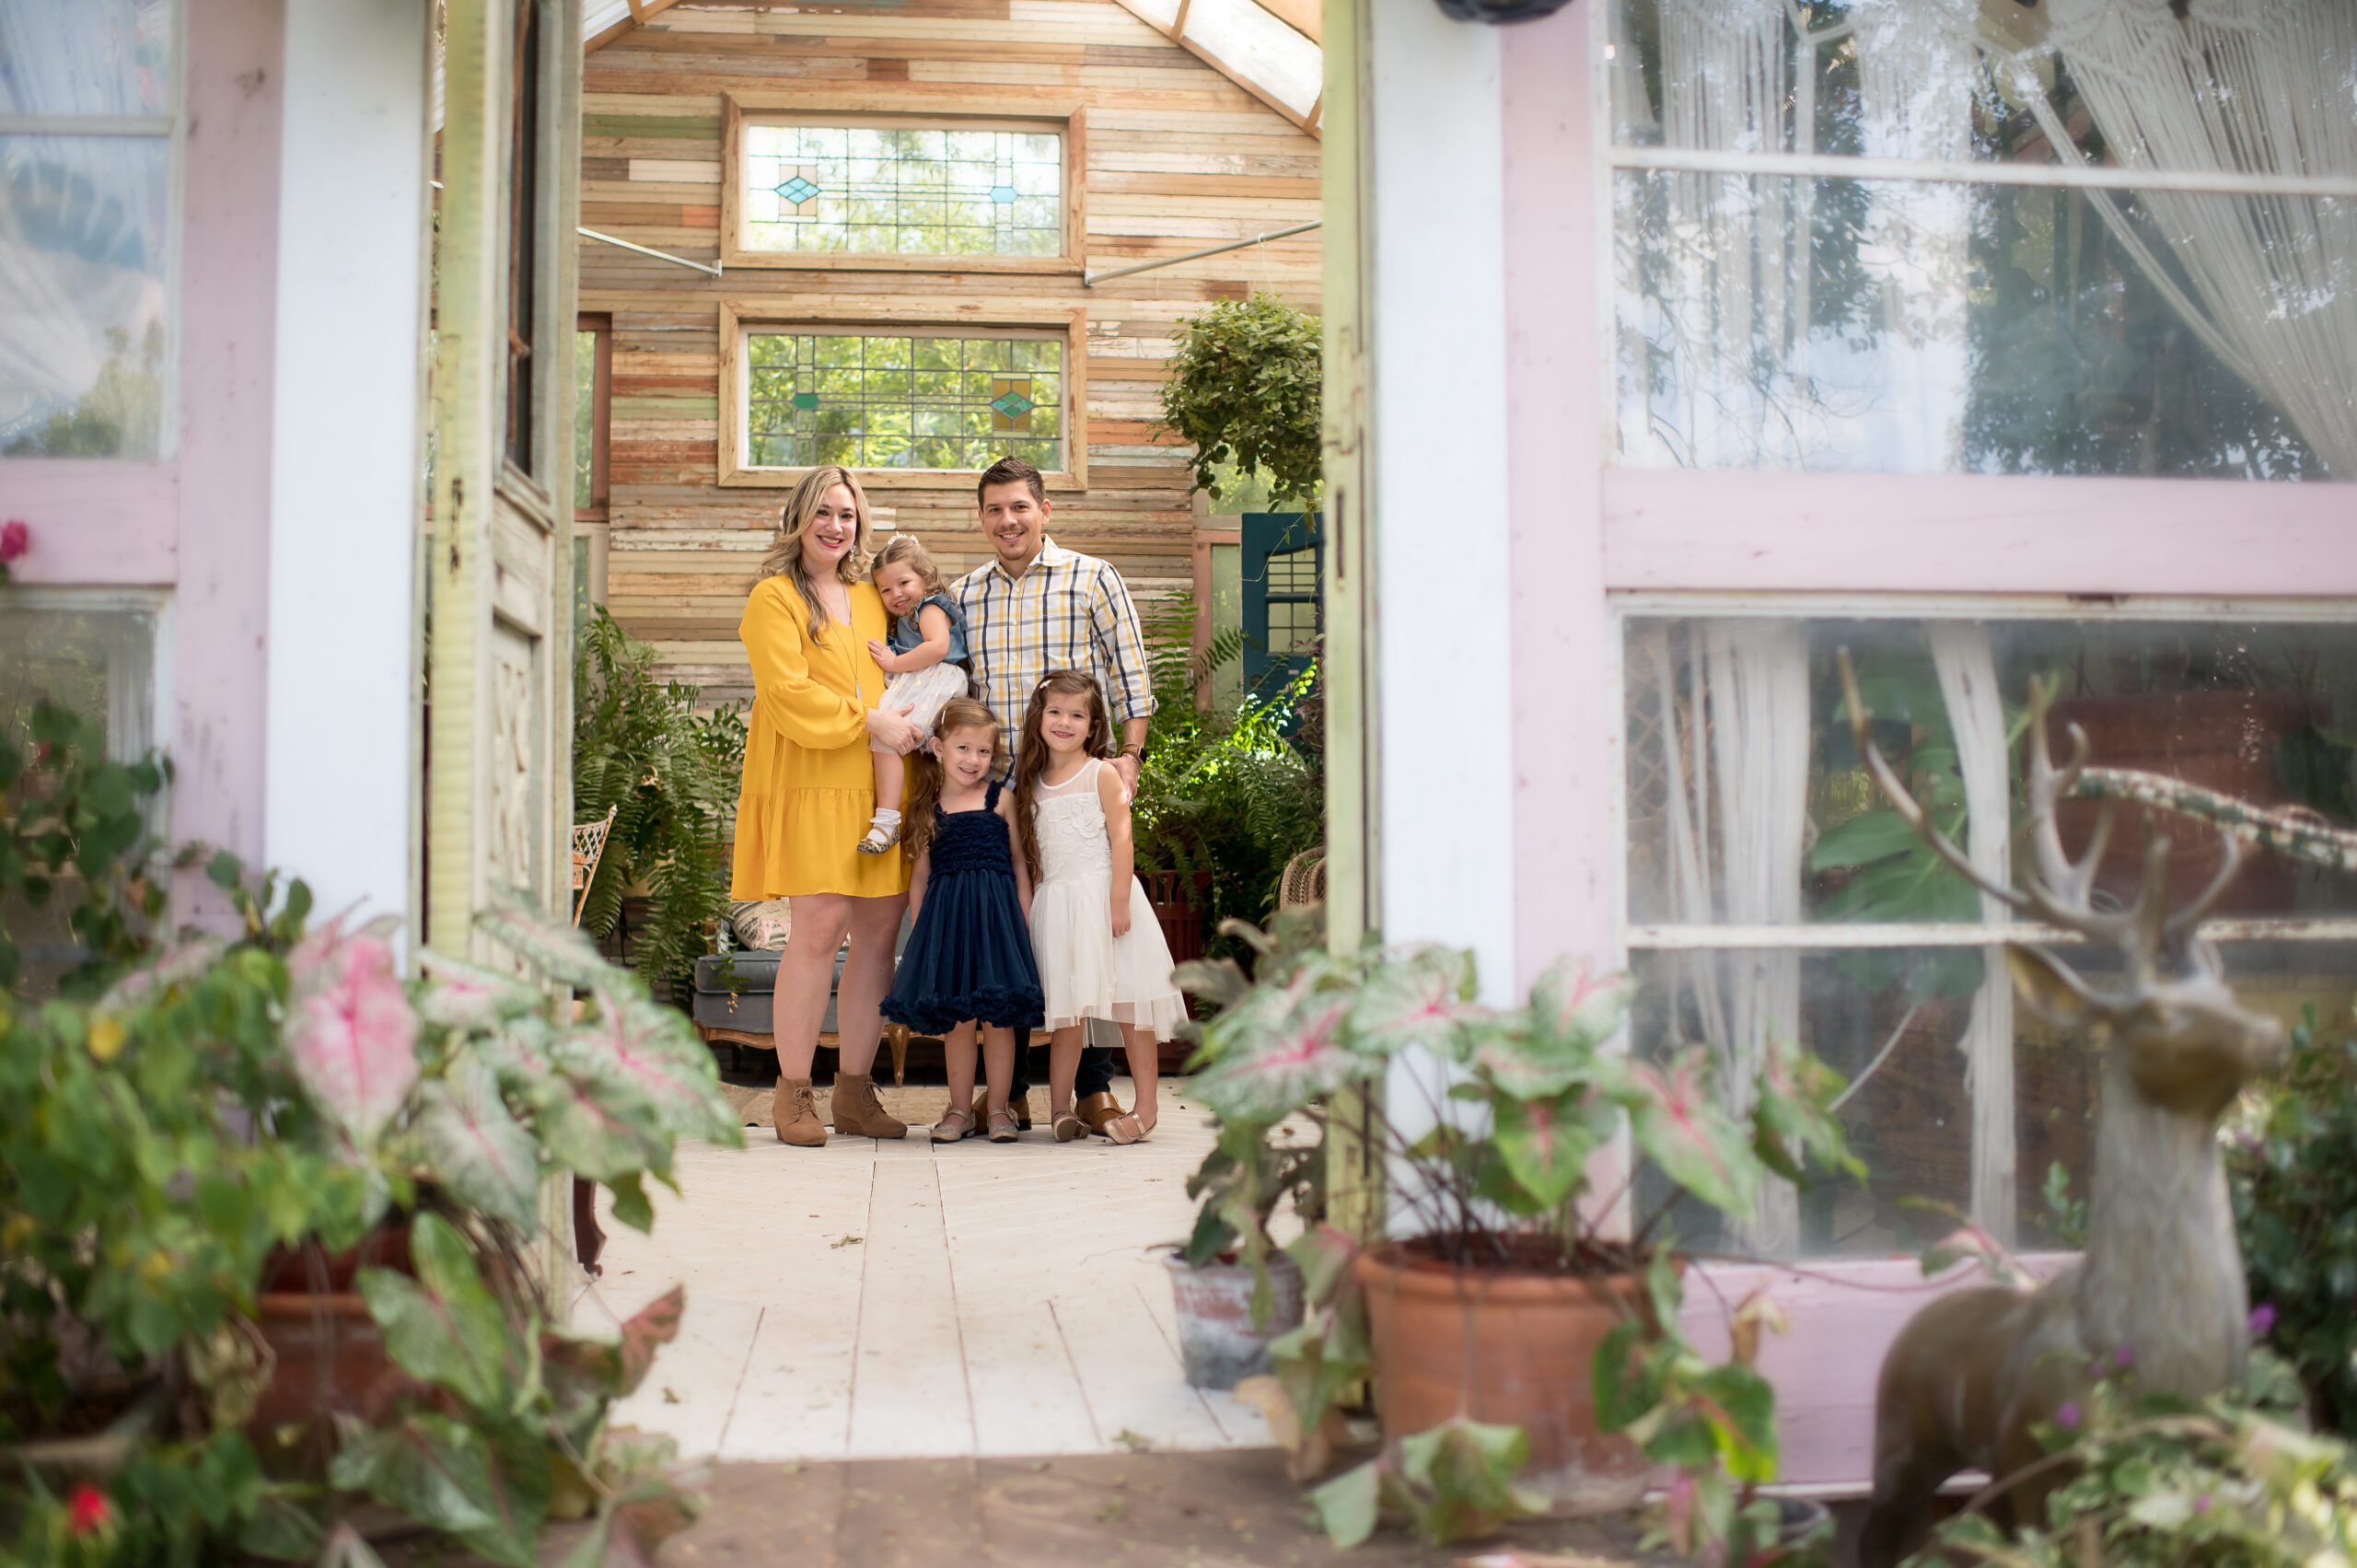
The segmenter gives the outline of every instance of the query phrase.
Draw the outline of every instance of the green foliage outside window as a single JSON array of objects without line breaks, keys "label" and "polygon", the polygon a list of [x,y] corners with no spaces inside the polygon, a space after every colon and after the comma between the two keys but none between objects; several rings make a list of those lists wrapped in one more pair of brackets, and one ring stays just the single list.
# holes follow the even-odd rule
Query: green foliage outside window
[{"label": "green foliage outside window", "polygon": [[1163,425],[1196,447],[1191,462],[1195,487],[1223,497],[1223,464],[1266,477],[1273,501],[1305,508],[1316,503],[1322,465],[1322,349],[1319,319],[1265,292],[1243,301],[1223,301],[1178,323],[1177,348],[1162,394]]},{"label": "green foliage outside window", "polygon": [[731,708],[699,715],[697,688],[656,679],[656,649],[628,635],[601,606],[594,610],[579,641],[575,677],[574,791],[575,822],[599,821],[614,807],[614,820],[582,914],[582,930],[599,939],[614,932],[626,893],[643,888],[648,912],[632,927],[632,964],[657,994],[683,982],[705,947],[704,925],[726,911],[730,873],[722,857],[740,783],[746,728],[740,713]]},{"label": "green foliage outside window", "polygon": [[2316,1418],[2345,1434],[2357,1436],[2357,1041],[2346,1028],[2325,1030],[2311,1010],[2293,1032],[2290,1070],[2261,1093],[2248,1124],[2233,1134],[2229,1149],[2230,1185],[2252,1301],[2268,1308],[2275,1348],[2290,1361],[2312,1391]]}]

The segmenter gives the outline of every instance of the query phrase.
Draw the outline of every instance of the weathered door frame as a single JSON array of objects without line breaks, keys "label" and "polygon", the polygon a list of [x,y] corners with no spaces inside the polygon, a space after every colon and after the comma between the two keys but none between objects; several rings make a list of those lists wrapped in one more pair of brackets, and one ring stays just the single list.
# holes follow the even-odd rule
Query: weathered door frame
[{"label": "weathered door frame", "polygon": [[[561,851],[571,816],[572,420],[554,417],[572,399],[579,165],[580,12],[571,0],[448,0],[441,203],[436,276],[432,526],[426,563],[428,738],[425,944],[452,955],[478,951],[474,915],[497,899],[513,896],[556,913],[570,870]],[[523,65],[536,70],[538,108],[528,129],[532,183],[528,234],[511,220],[518,176],[512,108],[528,77]],[[522,465],[507,452],[511,350],[529,342],[522,388],[532,417]],[[529,238],[530,319],[511,321],[509,261],[518,238]],[[527,37],[538,45],[529,61],[517,53]]]}]

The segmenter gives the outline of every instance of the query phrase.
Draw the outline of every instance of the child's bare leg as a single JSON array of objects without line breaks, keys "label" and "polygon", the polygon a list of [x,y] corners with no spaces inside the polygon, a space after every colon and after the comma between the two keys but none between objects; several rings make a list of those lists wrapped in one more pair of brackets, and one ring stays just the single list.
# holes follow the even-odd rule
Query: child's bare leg
[{"label": "child's bare leg", "polygon": [[1144,1127],[1151,1128],[1158,1119],[1158,1045],[1150,1028],[1138,1026],[1124,1026],[1125,1045],[1133,1083],[1133,1112]]},{"label": "child's bare leg", "polygon": [[1005,1026],[984,1026],[982,1035],[989,1111],[1007,1110],[1014,1073],[1016,1050],[1012,1030]]},{"label": "child's bare leg", "polygon": [[871,751],[875,787],[875,807],[869,828],[857,847],[865,854],[885,854],[898,842],[905,779],[905,762],[900,753],[880,747]]},{"label": "child's bare leg", "polygon": [[977,1062],[977,1050],[974,1026],[961,1023],[944,1039],[945,1063],[950,1112],[966,1109],[970,1127],[979,1121],[970,1109],[973,1101]]},{"label": "child's bare leg", "polygon": [[1086,1025],[1056,1029],[1051,1036],[1049,1072],[1051,1118],[1061,1118],[1072,1111],[1075,1079],[1086,1032]]}]

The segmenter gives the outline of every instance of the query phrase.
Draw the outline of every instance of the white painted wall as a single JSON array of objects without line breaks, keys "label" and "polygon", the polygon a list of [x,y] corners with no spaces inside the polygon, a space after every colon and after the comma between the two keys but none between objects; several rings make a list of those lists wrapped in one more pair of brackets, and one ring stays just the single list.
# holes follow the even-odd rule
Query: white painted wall
[{"label": "white painted wall", "polygon": [[[1369,0],[1371,348],[1376,727],[1379,764],[1379,929],[1387,941],[1436,941],[1474,951],[1485,1001],[1508,1002],[1516,993],[1506,383],[1502,29],[1445,18],[1432,0]],[[1406,1141],[1419,1139],[1442,1112],[1474,1114],[1446,1098],[1446,1067],[1417,1051],[1392,1063],[1386,1093],[1388,1119]],[[1390,1161],[1390,1226],[1399,1235],[1430,1227],[1411,1201],[1417,1181],[1407,1163]]]},{"label": "white painted wall", "polygon": [[1506,361],[1501,59],[1509,30],[1447,19],[1431,0],[1376,0],[1370,5],[1371,250],[1376,319],[1371,332],[1380,806],[1380,929],[1387,939],[1435,940],[1473,949],[1490,999],[1510,995],[1515,977],[1507,476]]},{"label": "white painted wall", "polygon": [[268,743],[263,839],[268,863],[309,882],[319,911],[410,914],[417,666],[414,558],[420,515],[422,328],[424,296],[428,6],[414,0],[288,0],[286,9],[270,528],[267,650]]}]

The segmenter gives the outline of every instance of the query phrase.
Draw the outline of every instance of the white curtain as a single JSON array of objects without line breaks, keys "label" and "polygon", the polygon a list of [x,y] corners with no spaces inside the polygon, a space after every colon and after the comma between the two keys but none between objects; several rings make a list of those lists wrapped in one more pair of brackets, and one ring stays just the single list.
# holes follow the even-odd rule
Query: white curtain
[{"label": "white curtain", "polygon": [[[1681,463],[1696,467],[1791,468],[1799,464],[1802,402],[1792,368],[1806,334],[1806,180],[1676,172],[1655,178],[1666,184],[1656,250],[1665,269],[1649,330],[1670,337],[1666,360],[1675,370],[1675,384],[1641,391],[1658,409],[1668,409]],[[1660,0],[1661,139],[1672,147],[1755,150],[1780,146],[1794,75],[1783,0]],[[1636,51],[1628,49],[1624,71],[1635,68]]]},{"label": "white curtain", "polygon": [[[1686,744],[1666,733],[1672,920],[1693,924],[1796,925],[1801,923],[1810,729],[1807,643],[1805,626],[1794,621],[1732,619],[1698,622],[1687,653],[1691,678]],[[1686,969],[1694,1011],[1720,1069],[1722,1091],[1736,1114],[1749,1114],[1753,1082],[1769,1041],[1798,1042],[1800,1028],[1800,962],[1794,949],[1742,949],[1698,956]],[[1762,1255],[1790,1257],[1799,1247],[1796,1193],[1776,1179],[1754,1215],[1736,1225],[1740,1241]],[[1674,731],[1679,711],[1670,645],[1665,633],[1649,645],[1667,730]]]},{"label": "white curtain", "polygon": [[[1967,855],[1984,877],[2000,886],[2011,886],[2010,762],[2004,716],[1987,627],[1978,622],[1934,621],[1927,632],[1940,691],[1956,748],[1968,813]],[[1970,1213],[1993,1237],[2009,1246],[2014,1240],[2018,1209],[2015,1118],[2014,993],[2010,974],[1998,953],[1991,948],[1959,1049],[1965,1054],[1972,1112]],[[1979,896],[1982,922],[2002,924],[2009,916],[2003,901],[1985,892]]]},{"label": "white curtain", "polygon": [[[2167,0],[2049,0],[2056,45],[2112,156],[2123,168],[2231,175],[2348,177],[2357,173],[2357,5],[2349,0],[2192,0],[2181,23]],[[2357,402],[2349,392],[2357,370],[2357,201],[2343,197],[2144,192],[2141,196],[2189,285],[2190,297],[2156,277],[2180,314],[2227,365],[2280,409],[2338,480],[2357,480]]]}]

